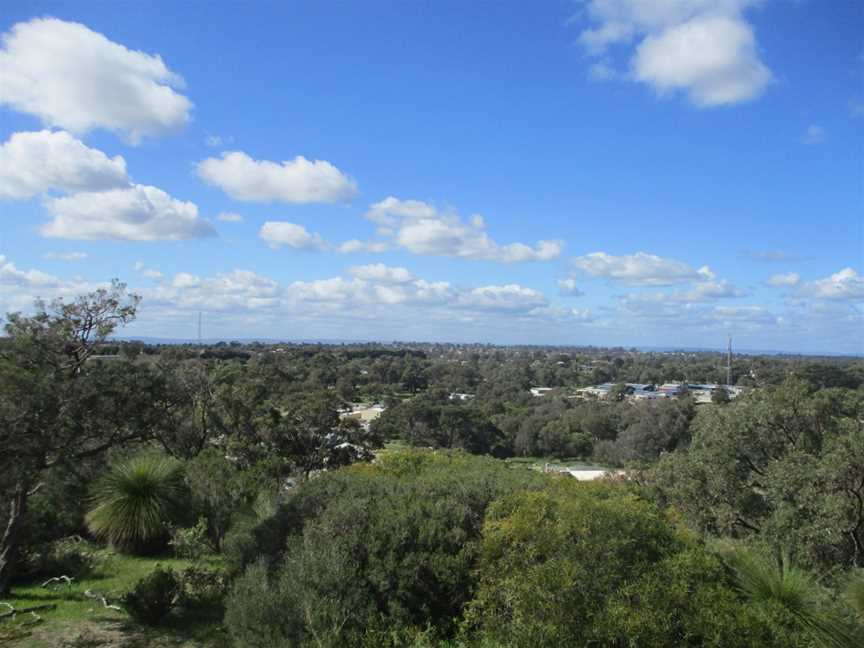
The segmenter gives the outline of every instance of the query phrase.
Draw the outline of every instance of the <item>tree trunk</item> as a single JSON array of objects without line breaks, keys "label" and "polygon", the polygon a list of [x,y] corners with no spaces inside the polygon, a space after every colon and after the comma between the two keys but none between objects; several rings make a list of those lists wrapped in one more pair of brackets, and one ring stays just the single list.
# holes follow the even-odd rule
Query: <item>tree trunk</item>
[{"label": "tree trunk", "polygon": [[26,512],[28,493],[27,487],[24,483],[19,481],[16,485],[9,508],[9,516],[6,527],[0,542],[0,596],[8,595],[11,583],[20,540],[20,535]]}]

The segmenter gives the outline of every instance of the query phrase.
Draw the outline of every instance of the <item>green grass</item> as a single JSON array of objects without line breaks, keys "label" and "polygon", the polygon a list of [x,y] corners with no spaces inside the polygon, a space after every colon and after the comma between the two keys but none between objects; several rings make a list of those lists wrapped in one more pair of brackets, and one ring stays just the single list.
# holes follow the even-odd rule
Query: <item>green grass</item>
[{"label": "green grass", "polygon": [[508,464],[540,469],[547,463],[553,466],[563,467],[571,469],[596,470],[609,470],[610,467],[577,459],[569,458],[560,459],[544,457],[529,456],[527,457],[513,457],[505,460]]},{"label": "green grass", "polygon": [[118,604],[122,594],[131,589],[138,580],[147,575],[158,565],[178,571],[195,564],[217,569],[221,564],[218,557],[209,557],[196,562],[167,556],[145,557],[125,555],[105,550],[98,552],[96,568],[91,574],[68,587],[63,585],[50,589],[41,588],[41,581],[13,586],[11,596],[2,600],[18,609],[53,603],[57,608],[37,612],[42,618],[42,622],[27,626],[21,624],[33,618],[28,614],[0,623],[0,644],[26,648],[52,648],[60,646],[96,646],[100,645],[137,646],[225,646],[224,633],[221,626],[221,610],[174,610],[164,625],[154,629],[141,626],[132,621],[127,613],[104,608],[101,602],[85,597],[84,591],[98,592],[108,597],[109,603]]},{"label": "green grass", "polygon": [[[525,457],[512,457],[504,460],[508,465],[541,470],[545,464],[572,469],[597,470],[611,470],[611,467],[574,458],[569,458],[559,459],[547,457],[531,456]],[[383,448],[378,451],[378,454],[385,452],[395,452],[410,449],[410,445],[401,440],[392,440],[386,442]]]}]

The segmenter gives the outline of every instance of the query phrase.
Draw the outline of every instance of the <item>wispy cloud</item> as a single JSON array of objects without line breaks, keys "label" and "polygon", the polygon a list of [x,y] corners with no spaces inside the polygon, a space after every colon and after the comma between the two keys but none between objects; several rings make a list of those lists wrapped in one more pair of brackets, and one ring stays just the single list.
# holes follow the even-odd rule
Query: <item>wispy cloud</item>
[{"label": "wispy cloud", "polygon": [[825,130],[822,126],[815,124],[811,124],[806,130],[802,137],[802,141],[804,144],[811,145],[820,144],[824,142],[826,138],[826,134]]},{"label": "wispy cloud", "polygon": [[82,261],[88,258],[87,253],[74,251],[72,252],[49,252],[42,255],[44,259],[53,260],[57,260],[73,262]]},{"label": "wispy cloud", "polygon": [[739,258],[748,259],[754,261],[772,263],[799,262],[808,259],[799,255],[790,253],[780,250],[741,250],[738,255]]}]

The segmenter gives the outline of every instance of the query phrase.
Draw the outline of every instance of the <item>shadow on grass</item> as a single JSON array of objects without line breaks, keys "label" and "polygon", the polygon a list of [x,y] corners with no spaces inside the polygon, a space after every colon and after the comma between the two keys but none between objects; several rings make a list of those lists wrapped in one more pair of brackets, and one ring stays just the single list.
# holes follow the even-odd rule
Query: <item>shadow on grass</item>
[{"label": "shadow on grass", "polygon": [[18,593],[12,591],[8,596],[4,597],[3,601],[10,603],[17,608],[16,601],[26,601],[26,606],[37,605],[41,602],[50,602],[74,600],[84,600],[84,596],[74,591],[68,591],[35,590]]},{"label": "shadow on grass", "polygon": [[173,642],[191,642],[197,646],[206,646],[210,648],[220,648],[228,646],[228,638],[222,623],[224,609],[218,605],[207,607],[183,608],[174,610],[163,623],[156,627],[135,626],[138,631],[143,633],[151,640],[163,638]]}]

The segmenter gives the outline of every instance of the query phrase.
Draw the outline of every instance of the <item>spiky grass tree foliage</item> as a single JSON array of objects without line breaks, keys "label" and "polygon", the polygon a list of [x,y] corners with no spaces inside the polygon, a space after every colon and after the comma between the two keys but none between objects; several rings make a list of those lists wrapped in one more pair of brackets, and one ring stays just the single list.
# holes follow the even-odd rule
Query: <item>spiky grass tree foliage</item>
[{"label": "spiky grass tree foliage", "polygon": [[864,570],[859,570],[849,575],[844,591],[844,597],[847,603],[856,613],[861,620],[864,621]]},{"label": "spiky grass tree foliage", "polygon": [[93,507],[86,517],[87,526],[93,534],[117,547],[128,550],[142,550],[152,547],[167,537],[169,526],[180,517],[185,491],[180,462],[166,456],[148,453],[135,456],[112,465],[106,475],[98,481],[93,491]]},{"label": "spiky grass tree foliage", "polygon": [[809,573],[793,566],[790,562],[787,554],[783,554],[779,562],[770,560],[753,552],[741,548],[727,549],[721,555],[732,571],[737,588],[747,601],[766,610],[780,610],[791,618],[795,624],[808,633],[822,645],[840,648],[860,648],[858,628],[836,610],[828,606],[821,587]]}]

